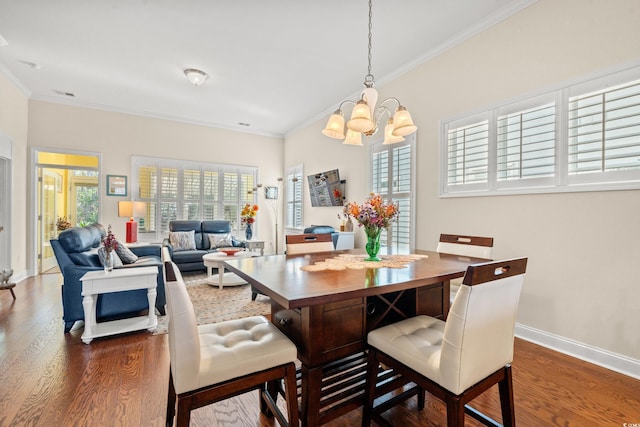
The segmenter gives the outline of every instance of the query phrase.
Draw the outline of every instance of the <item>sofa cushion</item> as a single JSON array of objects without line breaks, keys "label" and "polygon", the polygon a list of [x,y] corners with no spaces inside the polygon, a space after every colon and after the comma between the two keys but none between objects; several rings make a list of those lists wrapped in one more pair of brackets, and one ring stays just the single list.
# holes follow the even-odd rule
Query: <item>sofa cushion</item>
[{"label": "sofa cushion", "polygon": [[76,253],[68,253],[69,258],[74,264],[79,266],[100,267],[101,265],[98,255],[98,249],[94,248],[87,251]]},{"label": "sofa cushion", "polygon": [[[74,227],[63,231],[59,234],[58,239],[62,247],[68,254],[84,252],[91,249],[96,244],[96,235],[92,231],[87,228]],[[100,241],[98,237],[97,244],[99,245]]]},{"label": "sofa cushion", "polygon": [[189,250],[187,251],[174,251],[173,254],[172,259],[176,264],[189,263],[203,263],[202,256],[208,253],[206,250]]},{"label": "sofa cushion", "polygon": [[169,232],[169,240],[174,250],[175,251],[196,250],[195,235],[195,229],[190,231]]},{"label": "sofa cushion", "polygon": [[153,255],[147,256],[139,256],[137,260],[133,263],[129,264],[126,264],[122,267],[127,268],[133,268],[149,266],[162,266],[162,263],[160,257]]},{"label": "sofa cushion", "polygon": [[[123,263],[115,251],[111,251],[111,257],[113,258],[114,266],[115,268],[122,267]],[[98,255],[100,262],[101,265],[104,266],[106,257],[106,250],[103,246],[98,249]]]},{"label": "sofa cushion", "polygon": [[130,264],[134,263],[138,260],[138,256],[131,251],[128,247],[118,240],[117,242],[115,250],[117,254],[124,264]]}]

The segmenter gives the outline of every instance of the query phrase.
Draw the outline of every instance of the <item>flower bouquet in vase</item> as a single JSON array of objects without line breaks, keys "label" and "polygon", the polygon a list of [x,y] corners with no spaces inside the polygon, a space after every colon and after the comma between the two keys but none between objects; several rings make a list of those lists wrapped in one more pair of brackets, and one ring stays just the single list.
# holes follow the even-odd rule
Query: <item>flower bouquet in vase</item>
[{"label": "flower bouquet in vase", "polygon": [[371,193],[364,203],[360,205],[354,202],[349,202],[344,208],[344,213],[354,218],[357,222],[359,227],[363,227],[367,237],[366,249],[368,256],[364,261],[380,261],[378,255],[380,248],[380,238],[382,230],[387,228],[390,224],[396,221],[399,213],[397,204],[390,202],[385,202],[379,194]]},{"label": "flower bouquet in vase", "polygon": [[250,204],[246,203],[241,212],[241,222],[246,225],[245,232],[245,236],[246,240],[251,240],[252,236],[252,226],[255,221],[255,217],[259,208],[257,204]]},{"label": "flower bouquet in vase", "polygon": [[104,268],[105,272],[109,272],[113,270],[114,266],[114,261],[112,252],[116,249],[118,243],[116,238],[112,232],[111,225],[108,225],[107,231],[107,235],[101,238],[105,251]]}]

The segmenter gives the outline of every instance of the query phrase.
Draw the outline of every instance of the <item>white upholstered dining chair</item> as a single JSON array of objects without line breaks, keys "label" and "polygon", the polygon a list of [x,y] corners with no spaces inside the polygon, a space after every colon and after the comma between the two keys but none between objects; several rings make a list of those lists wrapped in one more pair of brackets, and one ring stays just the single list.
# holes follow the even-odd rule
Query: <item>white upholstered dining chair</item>
[{"label": "white upholstered dining chair", "polygon": [[287,235],[285,236],[286,242],[286,251],[287,255],[302,254],[320,252],[334,251],[334,247],[332,237],[332,235],[328,233],[318,234],[301,234]]},{"label": "white upholstered dining chair", "polygon": [[[189,426],[191,410],[253,390],[259,389],[261,410],[269,415],[275,415],[281,426],[298,426],[299,420],[296,386],[296,369],[294,364],[298,351],[292,342],[263,316],[257,316],[205,325],[197,325],[194,310],[179,270],[173,262],[164,262],[169,321],[168,332],[170,356],[170,368],[166,426],[172,426],[175,415],[177,427]],[[275,403],[278,393],[286,394],[288,422]],[[280,389],[284,379],[284,392]]]},{"label": "white upholstered dining chair", "polygon": [[[492,259],[493,237],[470,236],[453,234],[441,234],[436,251],[441,253],[445,253],[468,257],[475,257],[479,258]],[[455,279],[450,281],[450,302],[452,303],[459,288],[462,283],[462,279]]]},{"label": "white upholstered dining chair", "polygon": [[417,316],[371,331],[367,338],[369,353],[368,357],[365,406],[363,412],[363,426],[369,426],[372,418],[387,424],[380,414],[391,406],[385,402],[374,408],[378,375],[381,369],[390,369],[418,385],[391,400],[391,404],[396,404],[418,393],[418,409],[424,408],[424,390],[444,401],[447,409],[447,426],[452,427],[464,426],[465,412],[487,425],[501,425],[466,404],[493,386],[498,383],[503,425],[512,427],[515,422],[511,367],[513,356],[515,319],[527,262],[524,258],[472,265],[468,267],[464,280],[451,308],[446,322],[429,316]]}]

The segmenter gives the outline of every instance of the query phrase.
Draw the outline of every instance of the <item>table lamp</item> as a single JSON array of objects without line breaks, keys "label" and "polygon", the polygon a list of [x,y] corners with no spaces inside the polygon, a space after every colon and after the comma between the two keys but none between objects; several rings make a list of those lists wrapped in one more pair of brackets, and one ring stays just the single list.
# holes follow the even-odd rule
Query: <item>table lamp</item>
[{"label": "table lamp", "polygon": [[126,224],[126,243],[136,243],[137,241],[138,224],[134,218],[137,217],[143,217],[146,213],[146,202],[130,201],[120,201],[118,204],[118,217],[129,217],[130,219]]}]

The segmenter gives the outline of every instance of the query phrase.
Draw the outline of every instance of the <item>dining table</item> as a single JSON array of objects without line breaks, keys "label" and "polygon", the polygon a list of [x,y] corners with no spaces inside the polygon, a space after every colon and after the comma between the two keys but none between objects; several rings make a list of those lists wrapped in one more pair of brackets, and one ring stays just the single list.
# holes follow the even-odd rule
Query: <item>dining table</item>
[{"label": "dining table", "polygon": [[[446,320],[450,303],[450,280],[464,276],[469,265],[488,261],[484,259],[420,250],[404,254],[391,252],[380,255],[382,262],[364,261],[366,254],[362,249],[292,255],[277,255],[225,260],[226,268],[245,280],[261,293],[270,298],[271,321],[297,345],[299,363],[299,392],[302,426],[320,426],[364,404],[364,389],[366,365],[366,336],[370,330],[410,317],[423,314]],[[392,386],[392,378],[387,378],[388,389]]]}]

